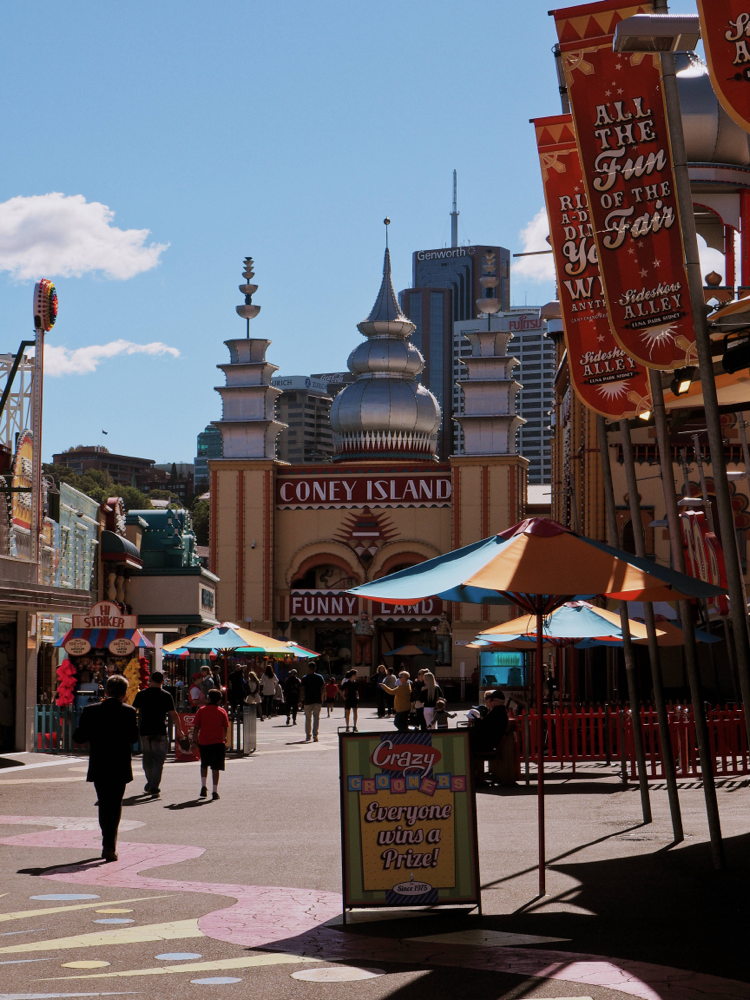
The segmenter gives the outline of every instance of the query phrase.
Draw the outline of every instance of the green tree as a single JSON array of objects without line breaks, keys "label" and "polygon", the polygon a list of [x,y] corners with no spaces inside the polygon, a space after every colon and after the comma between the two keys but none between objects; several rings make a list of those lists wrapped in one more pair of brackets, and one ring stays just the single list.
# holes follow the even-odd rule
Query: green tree
[{"label": "green tree", "polygon": [[117,493],[122,499],[126,511],[135,510],[145,510],[152,509],[152,505],[148,496],[133,486],[123,487],[116,487]]},{"label": "green tree", "polygon": [[209,545],[209,530],[210,502],[206,500],[196,500],[193,505],[191,512],[192,522],[197,544],[203,546]]},{"label": "green tree", "polygon": [[122,497],[126,510],[135,509],[147,509],[151,508],[150,500],[140,491],[133,487],[124,487],[116,484],[112,479],[109,473],[103,470],[86,470],[81,476],[67,466],[47,464],[43,464],[43,470],[44,474],[52,477],[58,487],[64,482],[100,503],[104,502],[111,497],[117,496]]}]

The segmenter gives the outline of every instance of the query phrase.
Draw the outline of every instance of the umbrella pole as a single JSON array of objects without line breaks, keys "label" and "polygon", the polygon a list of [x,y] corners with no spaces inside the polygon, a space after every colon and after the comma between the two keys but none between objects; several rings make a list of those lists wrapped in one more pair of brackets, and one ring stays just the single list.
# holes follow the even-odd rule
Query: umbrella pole
[{"label": "umbrella pole", "polygon": [[539,896],[544,896],[546,892],[545,865],[545,821],[544,798],[544,733],[543,716],[544,694],[543,645],[543,612],[540,598],[537,605],[536,623],[536,690],[537,712],[537,750],[538,762],[537,785],[538,808]]},{"label": "umbrella pole", "polygon": [[[693,624],[691,619],[689,601],[678,601],[678,607],[685,640],[683,648],[685,666],[688,676],[696,738],[699,754],[714,868],[719,869],[724,867],[723,845],[713,767],[714,759],[710,746],[703,702]],[[685,555],[682,540],[674,481],[662,478],[673,568],[679,572],[685,573]],[[651,383],[661,467],[671,469],[671,452],[669,447],[667,421],[661,382],[658,374],[651,377]],[[746,692],[746,680],[740,667],[740,680],[743,696],[746,726],[750,724],[750,703],[744,696]],[[738,650],[744,641],[738,638]],[[746,629],[744,620],[741,626]]]},{"label": "umbrella pole", "polygon": [[[633,720],[633,730],[643,818],[643,823],[650,823],[652,819],[644,750],[637,695],[635,660],[628,623],[627,606],[626,602],[619,602],[619,606],[628,692]],[[603,417],[597,415],[597,422],[607,522],[608,543],[616,548],[618,537],[614,493],[607,436],[606,423]],[[625,421],[628,433],[627,438],[629,442],[629,427]],[[623,452],[625,449],[625,442],[623,433]]]},{"label": "umbrella pole", "polygon": [[578,740],[577,723],[577,716],[575,698],[575,690],[576,668],[575,651],[571,646],[569,649],[569,666],[571,681],[570,681],[573,734],[572,739],[572,765],[573,775],[576,774],[577,744]]},{"label": "umbrella pole", "polygon": [[[644,602],[644,614],[648,639],[649,658],[659,730],[659,737],[673,829],[674,843],[682,842],[684,837],[674,760],[665,701],[658,643],[652,602]],[[623,443],[623,454],[636,555],[646,559],[646,551],[630,429],[627,420],[620,420],[620,426]]]}]

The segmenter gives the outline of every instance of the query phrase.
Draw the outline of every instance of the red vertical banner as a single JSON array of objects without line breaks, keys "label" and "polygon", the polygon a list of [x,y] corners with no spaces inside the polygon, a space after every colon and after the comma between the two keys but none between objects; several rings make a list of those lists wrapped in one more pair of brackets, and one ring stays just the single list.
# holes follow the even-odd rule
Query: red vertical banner
[{"label": "red vertical banner", "polygon": [[712,86],[725,111],[746,131],[750,131],[750,3],[746,0],[697,0],[703,42]]},{"label": "red vertical banner", "polygon": [[597,259],[597,253],[571,115],[560,116],[534,119],[554,259],[571,382],[578,397],[585,406],[610,419],[630,418],[652,409],[647,371],[623,350],[612,336]]},{"label": "red vertical banner", "polygon": [[615,53],[612,47],[616,24],[635,14],[652,12],[651,2],[623,5],[622,0],[606,0],[554,11],[587,196],[599,257],[599,264],[612,331],[621,349],[648,368],[667,370],[698,364],[667,120],[658,54]]}]

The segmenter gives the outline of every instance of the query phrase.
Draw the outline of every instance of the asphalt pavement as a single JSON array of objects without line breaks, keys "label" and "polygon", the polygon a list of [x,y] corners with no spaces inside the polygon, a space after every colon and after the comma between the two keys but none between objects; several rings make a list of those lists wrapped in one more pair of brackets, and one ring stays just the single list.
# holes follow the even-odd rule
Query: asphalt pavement
[{"label": "asphalt pavement", "polygon": [[[466,994],[476,998],[565,997],[695,1000],[699,997],[750,999],[747,904],[750,867],[750,787],[745,776],[719,782],[718,795],[728,865],[724,872],[712,868],[701,783],[679,783],[686,841],[673,846],[666,790],[662,782],[652,784],[653,823],[642,825],[637,785],[622,786],[615,766],[579,766],[576,778],[554,766],[547,772],[547,897],[537,898],[535,780],[510,788],[481,790],[477,796],[483,916],[467,907],[429,910],[357,911],[343,928],[340,913],[341,866],[337,737],[344,710],[337,706],[331,719],[322,718],[320,742],[305,744],[303,723],[287,728],[282,717],[258,724],[258,751],[250,757],[228,761],[217,801],[199,799],[199,765],[167,762],[159,800],[145,797],[139,758],[134,761],[135,782],[128,786],[116,864],[102,865],[93,786],[85,781],[86,758],[29,754],[5,755],[0,772],[0,998],[142,995],[146,998],[260,996],[271,998],[440,1000]],[[359,731],[391,728],[366,707],[360,711]]]}]

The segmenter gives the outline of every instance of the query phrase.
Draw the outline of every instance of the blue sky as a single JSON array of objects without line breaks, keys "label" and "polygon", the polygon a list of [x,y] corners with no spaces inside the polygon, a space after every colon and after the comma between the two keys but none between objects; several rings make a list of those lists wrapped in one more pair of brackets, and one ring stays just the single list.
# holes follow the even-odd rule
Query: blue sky
[{"label": "blue sky", "polygon": [[[391,216],[390,239],[397,290],[410,284],[411,251],[448,244],[452,169],[459,173],[460,240],[524,249],[521,233],[543,206],[539,169],[529,117],[560,112],[551,48],[555,40],[549,0],[321,0],[317,3],[166,0],[115,5],[74,0],[70,3],[4,4],[4,30],[0,39],[0,83],[5,94],[0,181],[0,351],[13,351],[30,330],[33,275],[54,277],[60,297],[60,318],[48,340],[56,348],[45,384],[44,457],[70,445],[104,443],[113,451],[167,461],[192,461],[197,431],[221,414],[216,365],[228,359],[224,339],[243,335],[244,325],[234,312],[243,256],[254,256],[262,311],[251,332],[273,341],[267,356],[286,375],[345,369],[347,355],[360,339],[355,324],[369,312],[381,277],[384,215]],[[551,281],[514,277],[513,304],[542,303],[554,295]],[[674,12],[695,12],[693,1],[673,3]],[[12,234],[21,219],[23,248]]]}]

